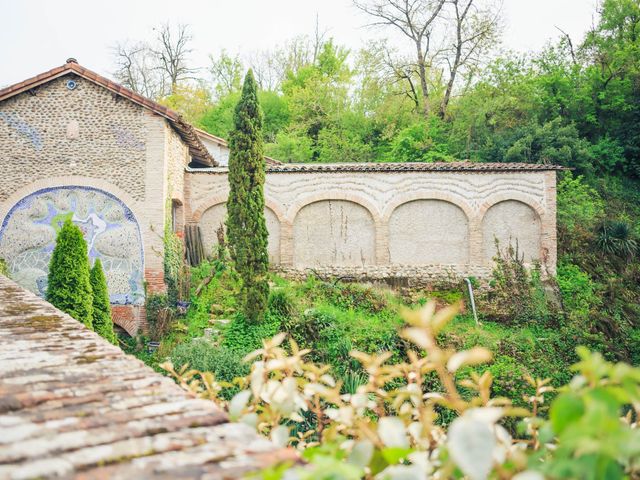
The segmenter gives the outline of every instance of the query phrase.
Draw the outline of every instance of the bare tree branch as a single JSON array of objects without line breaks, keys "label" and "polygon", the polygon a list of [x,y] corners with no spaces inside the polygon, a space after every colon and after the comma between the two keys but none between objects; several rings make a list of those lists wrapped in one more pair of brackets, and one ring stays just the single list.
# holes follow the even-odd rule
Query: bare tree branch
[{"label": "bare tree branch", "polygon": [[[354,0],[354,5],[359,9],[376,20],[369,26],[392,26],[412,41],[416,56],[416,63],[420,87],[421,96],[419,99],[424,115],[428,116],[430,109],[430,94],[428,84],[428,69],[427,60],[431,43],[430,38],[436,25],[437,20],[447,0]],[[408,79],[405,74],[402,78]],[[414,88],[412,83],[409,88]]]}]

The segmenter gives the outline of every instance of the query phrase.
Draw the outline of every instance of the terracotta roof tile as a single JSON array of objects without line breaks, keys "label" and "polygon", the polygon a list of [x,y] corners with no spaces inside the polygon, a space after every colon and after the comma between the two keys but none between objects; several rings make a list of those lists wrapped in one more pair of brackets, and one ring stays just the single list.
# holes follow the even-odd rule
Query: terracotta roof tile
[{"label": "terracotta roof tile", "polygon": [[0,421],[2,436],[0,443],[0,478],[169,479],[220,479],[243,478],[246,474],[283,460],[298,461],[295,451],[279,449],[246,425],[229,422],[228,416],[212,402],[195,398],[173,382],[122,351],[59,310],[0,275]]},{"label": "terracotta roof tile", "polygon": [[391,163],[343,163],[325,164],[321,163],[291,164],[267,164],[267,173],[275,173],[306,172],[310,173],[327,172],[453,172],[508,172],[565,170],[566,168],[561,166],[545,164],[511,163],[487,163],[463,161],[459,162],[441,162],[427,163],[423,162]]}]

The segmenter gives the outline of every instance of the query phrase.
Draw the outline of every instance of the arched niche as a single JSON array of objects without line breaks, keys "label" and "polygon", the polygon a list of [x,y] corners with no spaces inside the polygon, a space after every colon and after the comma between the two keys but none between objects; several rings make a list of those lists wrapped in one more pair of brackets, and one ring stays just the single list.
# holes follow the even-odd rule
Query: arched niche
[{"label": "arched niche", "polygon": [[299,210],[295,218],[293,228],[294,262],[295,266],[306,266],[310,267],[326,265],[337,266],[361,266],[375,264],[375,225],[371,213],[363,206],[351,201],[343,200],[322,200],[314,202],[303,207]]},{"label": "arched niche", "polygon": [[540,259],[541,243],[541,223],[539,215],[531,206],[516,200],[504,200],[490,207],[485,214],[482,221],[483,243],[483,258],[488,263],[497,255],[495,241],[498,240],[501,249],[507,247],[510,242],[515,247],[516,241],[520,254],[524,254],[524,258],[526,262]]},{"label": "arched niche", "polygon": [[[220,227],[226,228],[227,209],[225,203],[220,203],[210,207],[201,214],[199,222],[202,238],[204,248],[207,255],[211,255],[214,251],[218,243],[217,232]],[[268,245],[269,261],[274,264],[280,264],[280,222],[276,214],[270,208],[265,207],[265,216],[268,233]]]},{"label": "arched niche", "polygon": [[49,262],[54,248],[57,232],[66,219],[70,219],[83,231],[91,263],[97,258],[101,260],[105,273],[111,303],[115,305],[140,305],[144,303],[143,277],[144,273],[143,244],[138,223],[134,215],[127,205],[114,195],[101,189],[84,186],[60,186],[38,190],[22,198],[9,210],[0,228],[0,258],[6,259],[12,279],[24,287],[43,297],[46,293]]},{"label": "arched niche", "polygon": [[407,202],[397,207],[393,212],[389,220],[389,239],[390,261],[395,264],[415,264],[419,265],[438,264],[466,264],[469,260],[469,227],[467,217],[462,209],[452,203],[446,201],[433,199],[421,199]]}]

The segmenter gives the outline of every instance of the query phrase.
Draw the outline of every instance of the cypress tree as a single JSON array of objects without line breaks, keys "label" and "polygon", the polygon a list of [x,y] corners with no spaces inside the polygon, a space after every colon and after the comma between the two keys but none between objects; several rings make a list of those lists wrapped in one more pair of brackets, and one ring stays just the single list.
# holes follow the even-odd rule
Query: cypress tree
[{"label": "cypress tree", "polygon": [[49,266],[48,285],[46,297],[49,302],[58,308],[92,329],[93,298],[90,281],[90,272],[87,245],[83,237],[82,231],[68,219],[58,233],[55,246]]},{"label": "cypress tree", "polygon": [[90,273],[90,281],[93,294],[93,329],[104,338],[113,344],[117,344],[117,338],[113,326],[108,292],[106,280],[101,263],[100,259],[96,259]]},{"label": "cypress tree", "polygon": [[229,178],[230,190],[227,206],[228,213],[227,228],[231,256],[242,281],[241,294],[241,302],[245,316],[248,320],[256,321],[262,318],[267,307],[269,288],[267,276],[268,270],[268,235],[264,213],[264,197],[265,163],[263,152],[262,126],[263,118],[257,95],[257,85],[250,69],[245,78],[241,97],[234,111],[234,128],[230,134]]}]

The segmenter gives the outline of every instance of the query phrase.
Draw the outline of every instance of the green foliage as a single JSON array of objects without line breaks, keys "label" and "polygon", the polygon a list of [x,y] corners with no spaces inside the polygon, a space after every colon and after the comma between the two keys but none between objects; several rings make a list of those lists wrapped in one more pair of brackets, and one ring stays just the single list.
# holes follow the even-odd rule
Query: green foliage
[{"label": "green foliage", "polygon": [[171,360],[174,365],[179,368],[187,365],[191,368],[203,371],[213,372],[218,380],[230,382],[235,378],[244,376],[249,373],[249,366],[242,361],[243,357],[243,353],[214,344],[202,338],[197,338],[177,345],[170,355]]},{"label": "green foliage", "polygon": [[3,276],[9,277],[9,270],[6,262],[4,259],[0,258],[0,275],[5,275]]},{"label": "green foliage", "polygon": [[242,95],[236,107],[234,117],[235,127],[230,136],[229,180],[230,190],[227,206],[228,212],[227,228],[231,257],[242,280],[241,291],[242,307],[245,317],[253,321],[261,320],[266,310],[269,291],[267,278],[268,264],[268,256],[267,247],[268,235],[264,213],[264,197],[265,163],[263,155],[262,124],[262,114],[257,95],[257,86],[250,70],[245,79]]},{"label": "green foliage", "polygon": [[540,266],[536,265],[531,270],[524,264],[524,254],[520,254],[517,240],[514,246],[511,242],[502,250],[496,238],[496,247],[497,253],[494,259],[494,268],[489,290],[483,302],[487,312],[491,317],[500,321],[520,323],[531,321],[548,321],[551,314],[541,280]]},{"label": "green foliage", "polygon": [[581,347],[577,350],[581,360],[572,369],[580,373],[576,380],[567,385],[551,406],[549,425],[542,432],[542,441],[557,437],[557,447],[551,452],[545,444],[539,455],[532,458],[532,462],[546,457],[546,461],[539,464],[538,468],[550,478],[583,478],[588,479],[611,478],[626,478],[625,470],[640,454],[640,433],[620,419],[631,405],[638,401],[638,383],[640,379],[640,371],[624,364],[606,363],[600,354],[590,354],[586,348]]},{"label": "green foliage", "polygon": [[113,344],[117,344],[117,337],[114,331],[106,279],[103,271],[100,259],[96,259],[93,266],[90,271],[90,280],[93,296],[93,312],[92,316],[93,322],[93,329],[104,338]]},{"label": "green foliage", "polygon": [[627,222],[621,221],[606,221],[599,226],[596,241],[598,246],[604,253],[616,255],[628,259],[636,255],[638,248],[638,243],[635,237],[635,233]]},{"label": "green foliage", "polygon": [[[170,305],[175,305],[179,297],[179,293],[180,277],[184,263],[184,246],[180,238],[173,232],[171,222],[166,220],[163,240],[164,242],[164,281],[167,286],[168,298]],[[166,210],[170,213],[170,204]]]},{"label": "green foliage", "polygon": [[557,193],[557,216],[559,227],[572,236],[581,231],[583,232],[592,230],[596,224],[604,215],[604,203],[597,191],[586,183],[584,177],[580,176],[575,177],[569,172],[564,172],[562,179],[558,182]]},{"label": "green foliage", "polygon": [[562,295],[564,308],[568,314],[570,319],[577,322],[584,328],[590,328],[590,315],[593,310],[600,306],[601,302],[596,293],[596,286],[587,273],[580,269],[580,267],[565,261],[561,261],[558,266],[557,273],[557,282]]},{"label": "green foliage", "polygon": [[149,335],[153,341],[160,341],[167,333],[170,327],[170,324],[173,318],[173,312],[168,295],[162,294],[151,293],[146,295],[145,303],[145,307],[147,322],[149,326]]},{"label": "green foliage", "polygon": [[260,323],[256,323],[252,321],[248,321],[242,314],[238,314],[223,332],[223,337],[222,346],[234,352],[245,354],[257,348],[259,348],[264,338],[268,338],[274,335],[280,330],[281,320],[278,316],[267,312]]},{"label": "green foliage", "polygon": [[448,145],[445,138],[443,138],[443,126],[438,118],[432,118],[428,123],[420,122],[409,126],[399,132],[392,142],[389,157],[389,161],[402,162],[430,162],[451,161],[455,159],[450,155]]},{"label": "green foliage", "polygon": [[511,162],[540,163],[553,164],[576,167],[583,172],[591,172],[593,161],[592,153],[589,142],[581,138],[575,124],[566,124],[562,118],[558,117],[540,126],[536,125],[525,128],[521,137],[508,148],[505,153],[505,160]]},{"label": "green foliage", "polygon": [[93,299],[90,280],[90,269],[86,243],[81,230],[67,218],[57,235],[56,243],[49,266],[48,285],[46,297],[49,302],[58,308],[92,329]]}]

